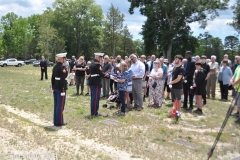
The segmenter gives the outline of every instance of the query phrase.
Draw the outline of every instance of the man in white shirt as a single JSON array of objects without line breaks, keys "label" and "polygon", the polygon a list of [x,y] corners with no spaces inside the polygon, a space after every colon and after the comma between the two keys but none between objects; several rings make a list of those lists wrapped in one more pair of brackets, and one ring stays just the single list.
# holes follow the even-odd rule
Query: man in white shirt
[{"label": "man in white shirt", "polygon": [[138,59],[136,55],[137,54],[132,54],[131,53],[130,58],[132,62],[131,69],[133,73],[132,76],[132,91],[134,102],[134,107],[137,108],[138,111],[141,111],[143,108],[142,84],[142,80],[144,76],[145,72],[145,65],[140,61]]},{"label": "man in white shirt", "polygon": [[[231,60],[228,59],[228,54],[226,54],[223,56],[225,57],[223,58],[228,60],[228,62],[227,67],[228,65],[231,69],[232,66],[232,64]],[[223,61],[221,61],[220,67],[224,66],[223,65]]]},{"label": "man in white shirt", "polygon": [[218,62],[216,62],[216,57],[217,56],[213,55],[211,57],[211,62],[208,63],[210,67],[210,75],[207,81],[207,98],[210,98],[210,89],[211,91],[213,101],[215,98],[216,83],[218,72]]}]

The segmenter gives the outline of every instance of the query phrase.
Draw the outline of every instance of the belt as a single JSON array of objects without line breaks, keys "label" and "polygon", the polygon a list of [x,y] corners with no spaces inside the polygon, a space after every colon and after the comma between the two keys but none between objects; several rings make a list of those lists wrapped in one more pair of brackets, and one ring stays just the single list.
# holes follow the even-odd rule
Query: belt
[{"label": "belt", "polygon": [[96,77],[101,75],[98,74],[95,74],[91,75],[91,77]]},{"label": "belt", "polygon": [[[55,80],[60,80],[60,77],[55,77]],[[64,79],[67,80],[67,78]]]}]

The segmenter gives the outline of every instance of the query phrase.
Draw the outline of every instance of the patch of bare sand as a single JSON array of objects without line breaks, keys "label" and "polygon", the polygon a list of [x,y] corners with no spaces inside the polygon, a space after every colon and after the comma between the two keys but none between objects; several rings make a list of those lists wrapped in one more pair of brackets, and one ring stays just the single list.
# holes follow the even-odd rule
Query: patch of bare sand
[{"label": "patch of bare sand", "polygon": [[[79,146],[81,146],[90,150],[93,150],[104,154],[108,156],[112,159],[118,159],[122,160],[135,159],[130,156],[132,155],[128,153],[119,149],[114,147],[101,144],[93,140],[87,139],[84,138],[80,133],[76,133],[76,132],[70,129],[65,128],[67,127],[62,127],[62,128],[58,130],[58,127],[52,126],[52,123],[48,121],[45,121],[39,118],[36,114],[25,112],[24,110],[20,110],[11,106],[0,104],[0,108],[1,107],[5,109],[9,112],[26,119],[38,125],[45,127],[49,127],[53,130],[57,130],[56,131],[57,136],[62,136],[68,138],[74,135],[76,141],[73,143],[67,143],[66,141],[65,145],[68,147],[75,148],[79,148]],[[136,159],[141,159],[142,158],[138,158]]]}]

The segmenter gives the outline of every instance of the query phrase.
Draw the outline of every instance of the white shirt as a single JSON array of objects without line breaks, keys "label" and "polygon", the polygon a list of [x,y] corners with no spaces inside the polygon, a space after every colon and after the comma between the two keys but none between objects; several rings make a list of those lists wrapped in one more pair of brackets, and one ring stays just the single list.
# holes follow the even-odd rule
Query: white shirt
[{"label": "white shirt", "polygon": [[133,73],[134,76],[135,74],[135,78],[143,78],[145,74],[145,66],[143,62],[142,64],[142,62],[138,60],[137,62],[132,64],[131,67],[131,69]]}]

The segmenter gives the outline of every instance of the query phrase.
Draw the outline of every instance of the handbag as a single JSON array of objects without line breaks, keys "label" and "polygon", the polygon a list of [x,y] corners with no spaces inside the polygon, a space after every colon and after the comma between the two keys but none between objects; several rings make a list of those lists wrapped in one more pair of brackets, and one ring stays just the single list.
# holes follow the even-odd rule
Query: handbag
[{"label": "handbag", "polygon": [[152,88],[154,88],[155,89],[157,85],[157,82],[155,80],[153,84],[152,83]]}]

